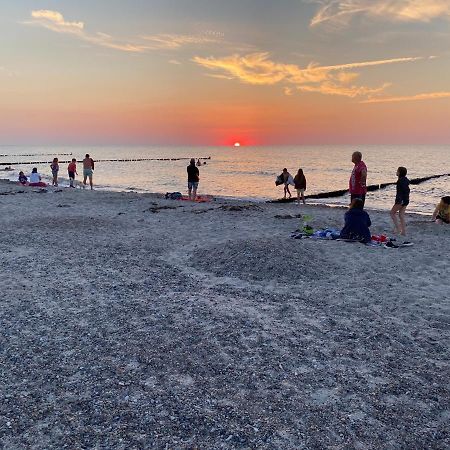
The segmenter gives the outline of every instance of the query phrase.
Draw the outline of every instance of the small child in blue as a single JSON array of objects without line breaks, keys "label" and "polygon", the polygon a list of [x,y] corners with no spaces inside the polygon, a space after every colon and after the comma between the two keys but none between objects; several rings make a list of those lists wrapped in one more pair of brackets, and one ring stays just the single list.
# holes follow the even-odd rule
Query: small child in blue
[{"label": "small child in blue", "polygon": [[52,186],[58,186],[58,178],[59,166],[59,162],[58,158],[55,157],[53,160],[52,164],[50,166],[52,173],[53,178],[52,181]]},{"label": "small child in blue", "polygon": [[21,172],[20,170],[18,180],[20,184],[25,185],[28,183],[28,179],[22,170]]}]

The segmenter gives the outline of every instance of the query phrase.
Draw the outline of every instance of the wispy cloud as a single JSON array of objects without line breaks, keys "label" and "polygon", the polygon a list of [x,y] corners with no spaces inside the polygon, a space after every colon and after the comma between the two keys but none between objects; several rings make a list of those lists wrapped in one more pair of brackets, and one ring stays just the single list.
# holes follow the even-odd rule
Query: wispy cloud
[{"label": "wispy cloud", "polygon": [[424,93],[408,96],[402,96],[384,97],[372,98],[365,100],[361,101],[361,103],[381,103],[402,102],[428,100],[447,98],[450,98],[450,92],[443,91],[445,92],[440,92]]},{"label": "wispy cloud", "polygon": [[146,41],[148,46],[157,49],[177,49],[184,46],[193,45],[201,45],[220,42],[221,38],[219,36],[206,33],[204,34],[192,35],[170,34],[146,35],[141,38]]},{"label": "wispy cloud", "polygon": [[1,66],[0,67],[0,75],[3,74],[10,78],[12,78],[17,77],[17,73],[10,70],[5,67]]},{"label": "wispy cloud", "polygon": [[200,45],[211,43],[219,42],[222,36],[220,33],[210,31],[197,35],[165,34],[150,35],[141,37],[128,42],[119,40],[108,34],[102,32],[88,33],[83,22],[68,22],[60,12],[49,10],[37,10],[31,12],[31,20],[22,23],[29,25],[40,26],[55,32],[69,34],[92,44],[125,52],[140,53],[152,50],[164,49],[173,50],[189,45]]},{"label": "wispy cloud", "polygon": [[321,6],[309,24],[315,26],[325,23],[329,23],[335,26],[346,26],[355,16],[363,16],[395,22],[429,22],[434,19],[439,18],[445,18],[450,19],[450,0],[317,0]]},{"label": "wispy cloud", "polygon": [[306,92],[316,92],[328,95],[336,95],[348,97],[370,97],[381,93],[391,84],[385,83],[377,87],[358,86],[352,83],[360,76],[354,70],[356,69],[398,63],[414,62],[425,58],[422,57],[408,57],[371,61],[367,61],[327,66],[322,66],[312,63],[305,68],[292,64],[277,63],[269,59],[269,53],[254,53],[243,56],[237,54],[222,58],[204,58],[197,56],[192,61],[212,71],[221,73],[213,75],[221,78],[236,79],[244,83],[255,85],[269,85],[284,84],[284,91],[286,95],[291,95],[296,90]]}]

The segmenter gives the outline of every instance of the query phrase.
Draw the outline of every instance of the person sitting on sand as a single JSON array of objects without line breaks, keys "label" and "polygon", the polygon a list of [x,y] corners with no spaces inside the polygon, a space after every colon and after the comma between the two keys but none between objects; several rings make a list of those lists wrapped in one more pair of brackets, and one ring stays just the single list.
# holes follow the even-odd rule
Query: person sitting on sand
[{"label": "person sitting on sand", "polygon": [[305,205],[305,200],[304,193],[306,189],[306,178],[301,167],[300,169],[299,167],[298,172],[294,178],[294,182],[295,188],[297,191],[297,199],[299,206],[300,204],[300,199]]},{"label": "person sitting on sand", "polygon": [[362,199],[356,198],[351,201],[349,209],[345,214],[344,221],[345,219],[345,224],[339,236],[343,239],[355,240],[360,242],[367,243],[371,241],[371,234],[369,228],[371,225],[370,215],[363,209],[364,205]]},{"label": "person sitting on sand", "polygon": [[87,178],[89,178],[89,180],[91,191],[93,188],[93,177],[94,165],[94,161],[90,156],[89,154],[86,154],[84,159],[83,162],[83,187],[85,187],[86,186]]},{"label": "person sitting on sand", "polygon": [[197,161],[197,165],[199,168],[202,164],[199,158]]},{"label": "person sitting on sand", "polygon": [[406,233],[405,212],[406,208],[409,203],[410,188],[409,187],[410,182],[406,176],[407,174],[407,169],[404,167],[398,167],[397,172],[398,180],[396,184],[396,194],[395,203],[391,210],[390,214],[395,228],[395,232],[405,237]]},{"label": "person sitting on sand", "polygon": [[190,160],[190,164],[187,166],[188,180],[188,191],[189,199],[193,201],[195,201],[196,200],[197,192],[199,181],[199,170],[196,166],[194,157]]},{"label": "person sitting on sand", "polygon": [[25,172],[21,171],[19,173],[19,177],[18,179],[19,183],[23,185],[27,185],[28,183],[28,179],[24,173]]},{"label": "person sitting on sand", "polygon": [[41,177],[37,170],[37,168],[33,168],[29,180],[29,186],[36,187],[45,187],[48,185],[47,184],[41,181]]},{"label": "person sitting on sand", "polygon": [[282,174],[281,174],[284,186],[284,199],[286,199],[286,194],[289,194],[289,198],[293,197],[292,196],[291,193],[289,189],[289,183],[290,185],[292,181],[292,177],[291,175],[288,171],[287,168],[283,168]]},{"label": "person sitting on sand", "polygon": [[434,213],[433,211],[432,220],[436,223],[441,225],[444,224],[450,224],[450,196],[444,196],[436,207]]},{"label": "person sitting on sand", "polygon": [[55,157],[53,160],[52,164],[50,166],[52,173],[52,186],[58,186],[58,181],[59,163],[58,158]]}]

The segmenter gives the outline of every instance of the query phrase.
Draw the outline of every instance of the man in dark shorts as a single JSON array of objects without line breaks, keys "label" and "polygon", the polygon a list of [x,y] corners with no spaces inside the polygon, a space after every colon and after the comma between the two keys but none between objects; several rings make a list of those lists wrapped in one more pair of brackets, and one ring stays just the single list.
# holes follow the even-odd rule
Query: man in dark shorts
[{"label": "man in dark shorts", "polygon": [[199,181],[199,170],[196,166],[195,160],[193,157],[190,161],[190,163],[187,167],[188,179],[188,187],[189,199],[193,201],[195,201],[196,200],[197,192]]}]

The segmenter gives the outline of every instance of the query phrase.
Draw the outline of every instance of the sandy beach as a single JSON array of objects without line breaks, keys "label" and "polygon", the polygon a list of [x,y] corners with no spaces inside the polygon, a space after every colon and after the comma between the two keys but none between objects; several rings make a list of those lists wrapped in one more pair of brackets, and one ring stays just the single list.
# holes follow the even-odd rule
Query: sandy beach
[{"label": "sandy beach", "polygon": [[[49,188],[47,192],[6,182],[0,182],[1,270],[1,320],[0,447],[7,449],[363,449],[444,449],[450,446],[449,331],[449,281],[450,226],[436,226],[425,216],[407,214],[410,248],[388,249],[338,241],[296,240],[289,236],[300,224],[297,214],[312,215],[311,226],[341,228],[345,209],[291,204],[267,204],[222,200],[204,203],[165,200],[158,195]],[[373,233],[393,233],[389,213],[369,211]]]}]

